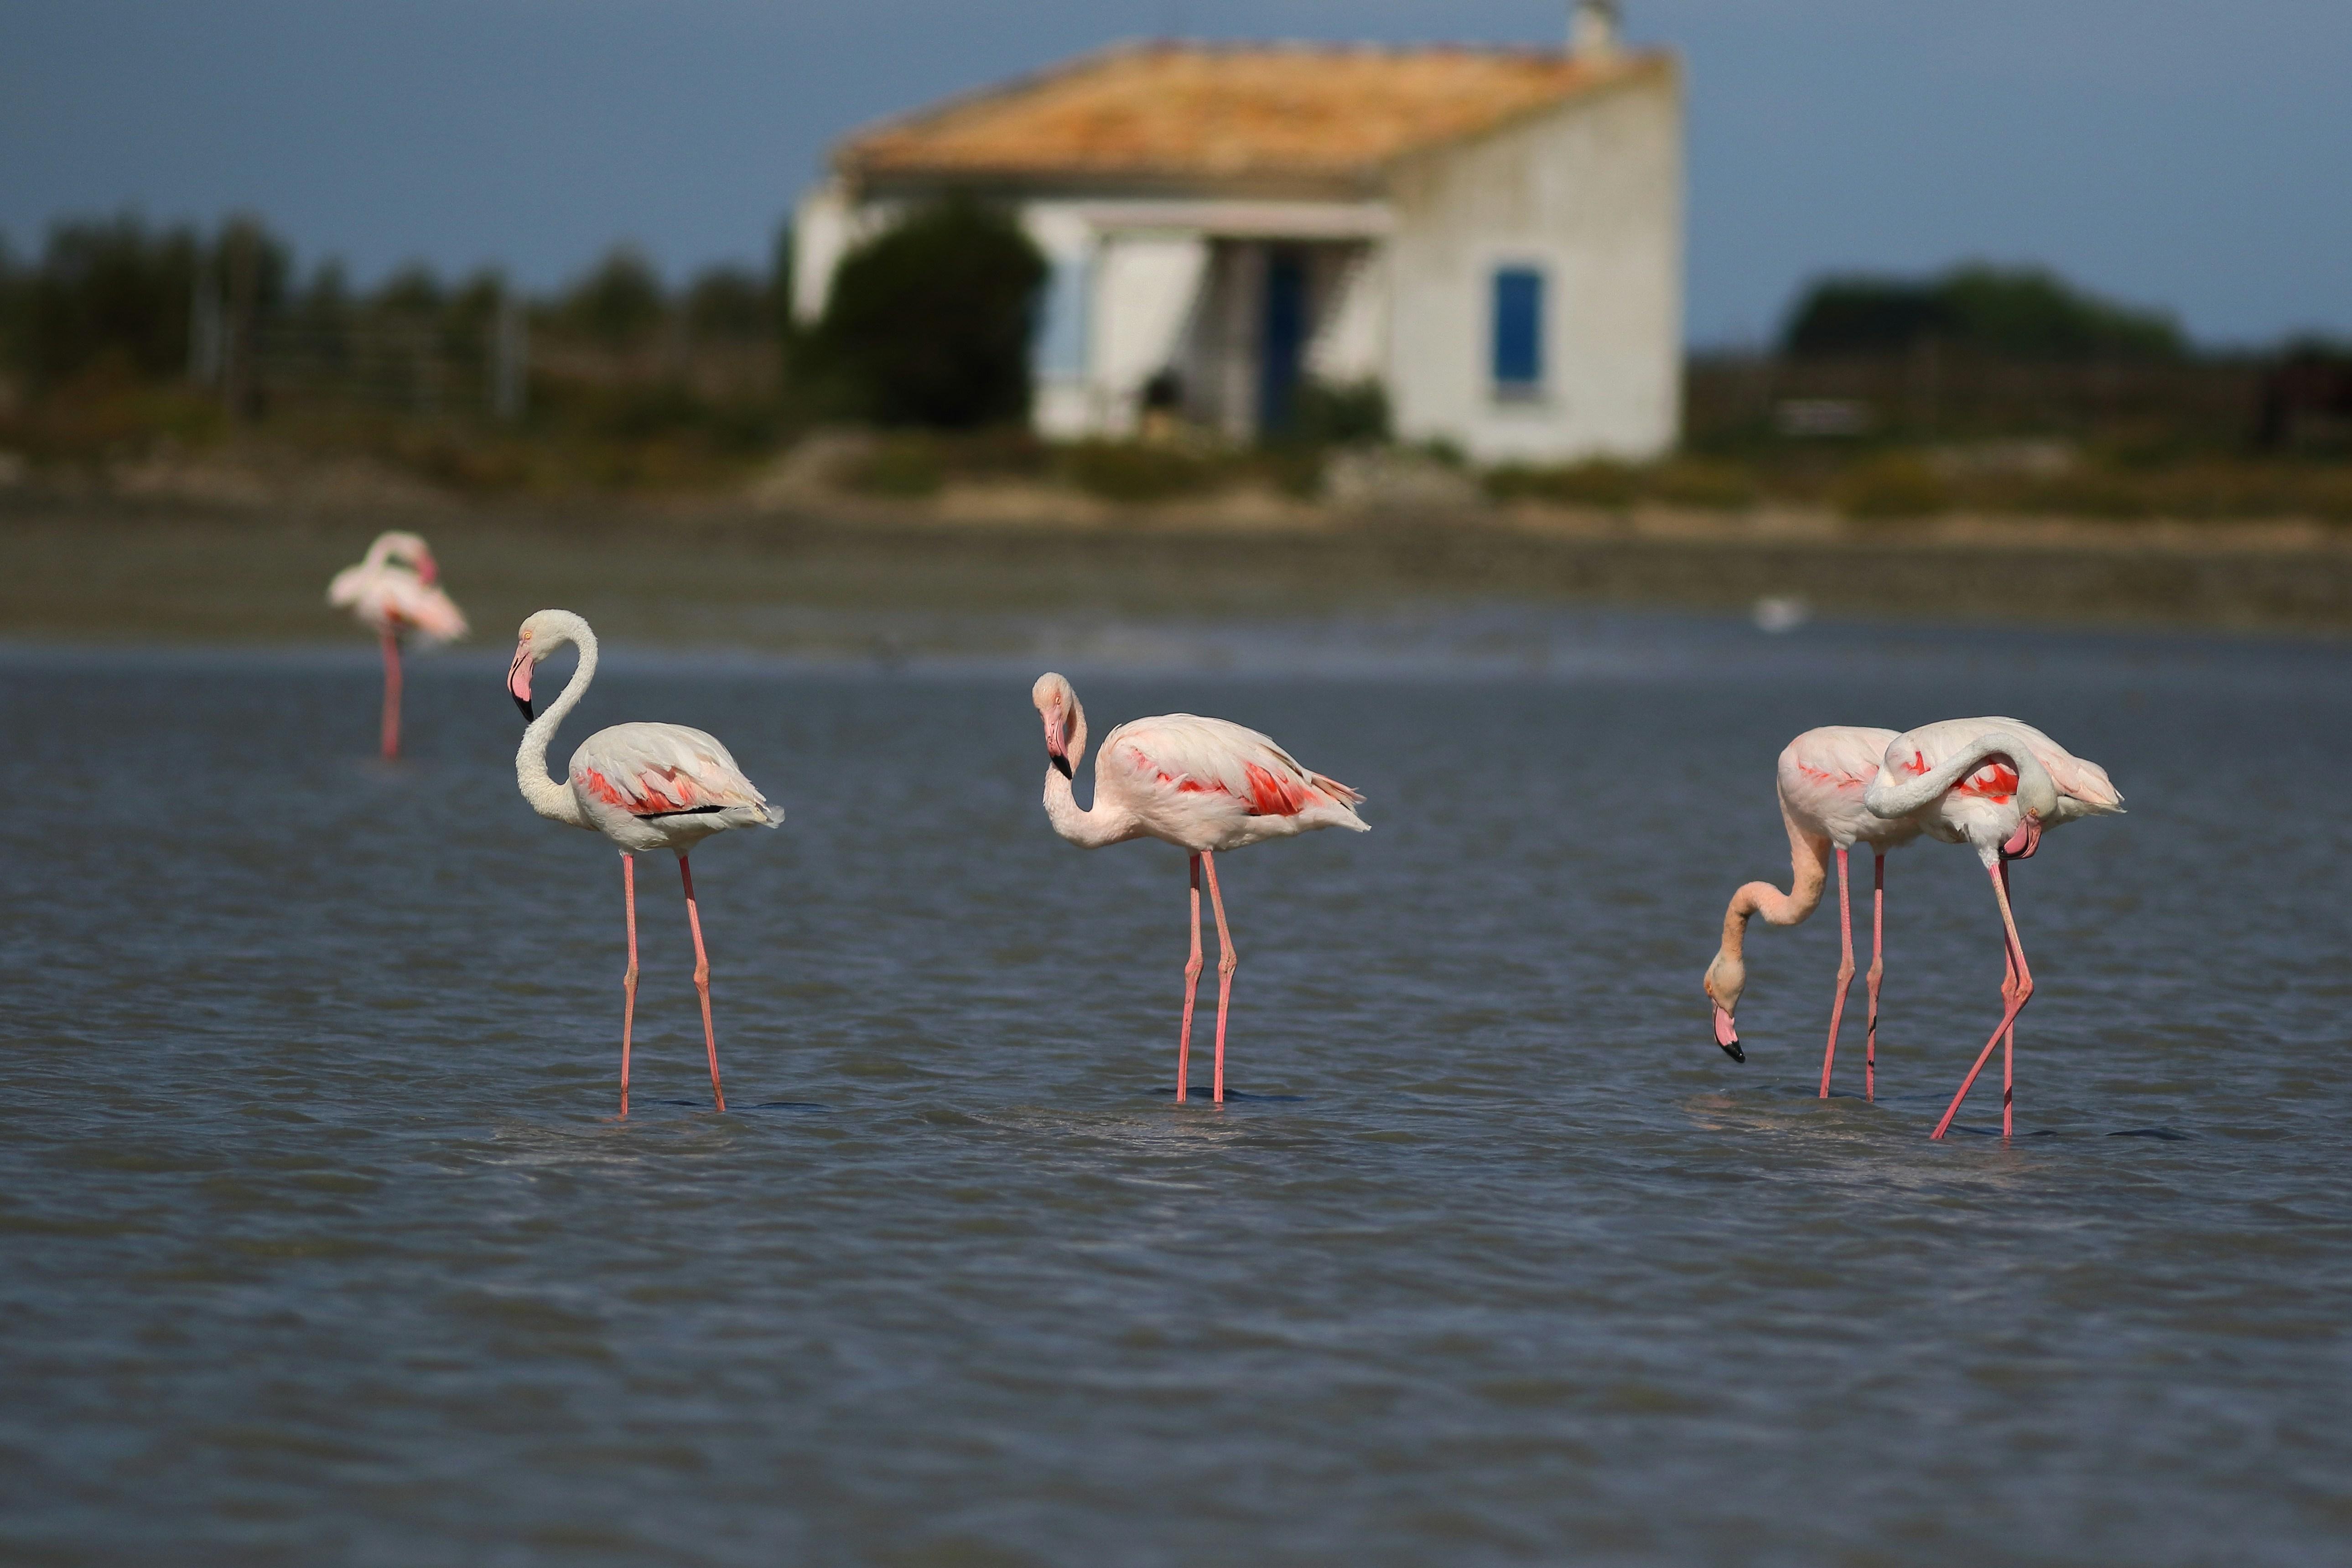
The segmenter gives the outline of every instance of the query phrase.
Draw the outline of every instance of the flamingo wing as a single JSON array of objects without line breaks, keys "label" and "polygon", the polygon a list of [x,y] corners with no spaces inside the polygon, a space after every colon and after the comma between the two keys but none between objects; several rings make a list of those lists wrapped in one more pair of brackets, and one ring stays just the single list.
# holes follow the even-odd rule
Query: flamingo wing
[{"label": "flamingo wing", "polygon": [[394,571],[385,573],[380,598],[387,616],[397,626],[411,630],[428,642],[445,642],[463,637],[468,629],[464,616],[446,594],[436,585],[426,584],[409,573]]},{"label": "flamingo wing", "polygon": [[331,584],[327,599],[332,606],[350,609],[358,619],[375,630],[407,630],[426,643],[446,642],[464,636],[469,628],[461,611],[439,586],[425,584],[415,573],[398,564],[362,564],[339,573]]},{"label": "flamingo wing", "polygon": [[1173,714],[1124,724],[1105,740],[1099,768],[1115,769],[1144,795],[1228,796],[1244,816],[1293,817],[1324,808],[1338,821],[1360,826],[1352,806],[1364,797],[1348,785],[1307,770],[1266,735],[1229,721],[1187,714]]},{"label": "flamingo wing", "polygon": [[746,777],[725,747],[709,733],[683,726],[661,723],[629,723],[603,730],[583,742],[572,759],[570,775],[574,788],[610,807],[641,817],[741,810],[757,814],[774,825],[782,816]]}]

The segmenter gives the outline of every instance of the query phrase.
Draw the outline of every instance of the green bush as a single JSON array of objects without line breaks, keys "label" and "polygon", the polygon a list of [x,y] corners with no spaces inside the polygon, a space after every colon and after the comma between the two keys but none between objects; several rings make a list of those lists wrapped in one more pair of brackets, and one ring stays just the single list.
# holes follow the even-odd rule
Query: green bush
[{"label": "green bush", "polygon": [[1122,442],[1092,441],[1075,444],[1062,451],[1063,472],[1070,482],[1089,494],[1118,502],[1150,502],[1209,489],[1217,475],[1213,465],[1187,453],[1165,447]]},{"label": "green bush", "polygon": [[1629,506],[1643,498],[1642,471],[1626,463],[1606,459],[1595,459],[1570,465],[1546,467],[1507,465],[1491,471],[1485,479],[1488,493],[1496,500],[1538,500],[1564,504],[1612,508]]},{"label": "green bush", "polygon": [[917,437],[887,439],[853,465],[844,478],[847,488],[864,493],[901,498],[929,497],[942,488],[948,475],[940,452],[931,442]]},{"label": "green bush", "polygon": [[954,198],[914,212],[891,229],[851,251],[835,272],[826,310],[809,348],[813,369],[835,386],[852,413],[887,425],[966,429],[1026,419],[1031,392],[1029,350],[1036,298],[1047,274],[1045,259],[1007,215],[970,198]]},{"label": "green bush", "polygon": [[1814,284],[1792,313],[1784,338],[1784,352],[1800,358],[1902,355],[1928,340],[1981,354],[2021,360],[2166,360],[2179,358],[2187,347],[2177,322],[2165,313],[2121,306],[2077,289],[2045,269],[1959,267],[1934,279],[1921,280],[1863,276],[1828,278]]},{"label": "green bush", "polygon": [[1832,489],[1833,503],[1850,518],[1866,521],[1885,521],[1926,517],[1947,510],[1952,501],[1948,483],[1924,457],[1909,452],[1890,452],[1865,458],[1839,477]]},{"label": "green bush", "polygon": [[1385,390],[1376,379],[1339,385],[1308,380],[1297,388],[1293,404],[1293,435],[1297,441],[1309,447],[1384,442],[1390,437],[1390,410]]}]

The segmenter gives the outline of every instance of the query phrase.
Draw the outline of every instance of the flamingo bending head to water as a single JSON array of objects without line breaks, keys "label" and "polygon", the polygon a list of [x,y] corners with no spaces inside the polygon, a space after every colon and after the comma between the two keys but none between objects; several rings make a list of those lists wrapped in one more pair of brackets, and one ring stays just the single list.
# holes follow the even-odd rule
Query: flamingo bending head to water
[{"label": "flamingo bending head to water", "polygon": [[[689,849],[712,834],[738,827],[777,827],[785,816],[745,776],[724,746],[704,731],[675,724],[635,722],[608,727],[587,737],[572,754],[566,779],[559,783],[546,772],[546,755],[553,732],[585,693],[597,667],[597,641],[584,618],[567,611],[548,608],[523,621],[507,686],[529,724],[516,759],[518,785],[524,799],[543,817],[602,834],[619,847],[623,859],[628,947],[619,1113],[627,1115],[630,1049],[638,969],[634,868],[634,854],[664,849],[677,854],[697,959],[694,979],[699,996],[716,1109],[725,1110],[715,1046],[707,959],[688,861]],[[578,648],[578,665],[562,691],[543,713],[533,716],[531,677],[537,664],[566,643]]]},{"label": "flamingo bending head to water", "polygon": [[1107,734],[1096,762],[1094,804],[1081,810],[1073,793],[1074,773],[1087,753],[1087,731],[1084,711],[1067,679],[1049,672],[1035,682],[1032,699],[1043,720],[1047,758],[1043,805],[1059,836],[1088,848],[1148,836],[1184,847],[1191,856],[1191,938],[1180,1038],[1176,1100],[1186,1100],[1190,1039],[1198,977],[1202,967],[1200,896],[1204,868],[1220,943],[1219,992],[1213,1098],[1223,1100],[1223,1067],[1232,977],[1239,963],[1225,921],[1213,854],[1329,826],[1369,832],[1354,808],[1363,795],[1346,785],[1306,769],[1267,736],[1227,721],[1179,713],[1129,721]]},{"label": "flamingo bending head to water", "polygon": [[2045,830],[2084,816],[2122,814],[2122,798],[2101,765],[2073,755],[2044,733],[2014,719],[1993,717],[1940,721],[1900,734],[1886,746],[1879,770],[1864,795],[1869,808],[1882,816],[1911,819],[1932,838],[1973,846],[1989,872],[2004,929],[2004,1013],[1931,1137],[1942,1139],[1996,1044],[2004,1045],[2003,1137],[2012,1133],[2014,1025],[2034,990],[2010,902],[2009,865],[2035,855]]},{"label": "flamingo bending head to water", "polygon": [[399,644],[404,634],[424,646],[461,638],[468,630],[464,616],[438,584],[438,565],[422,536],[404,531],[387,531],[373,541],[362,562],[335,574],[326,595],[331,606],[346,609],[380,637],[384,667],[384,689],[381,726],[382,753],[387,760],[398,756],[402,682]]},{"label": "flamingo bending head to water", "polygon": [[1884,864],[1886,851],[1918,837],[1923,827],[1907,818],[1888,818],[1871,811],[1863,798],[1895,732],[1881,729],[1832,725],[1803,731],[1780,755],[1775,785],[1790,844],[1793,883],[1786,895],[1768,882],[1748,882],[1735,891],[1725,914],[1721,944],[1702,982],[1714,1007],[1716,1042],[1736,1061],[1745,1061],[1733,1016],[1745,986],[1744,940],[1748,919],[1760,914],[1769,925],[1792,926],[1811,916],[1823,894],[1830,850],[1834,847],[1839,886],[1842,953],[1821,1078],[1820,1097],[1828,1098],[1845,998],[1855,970],[1848,875],[1848,849],[1866,843],[1874,853],[1873,961],[1866,976],[1865,1094],[1874,1100],[1874,1044],[1883,970]]}]

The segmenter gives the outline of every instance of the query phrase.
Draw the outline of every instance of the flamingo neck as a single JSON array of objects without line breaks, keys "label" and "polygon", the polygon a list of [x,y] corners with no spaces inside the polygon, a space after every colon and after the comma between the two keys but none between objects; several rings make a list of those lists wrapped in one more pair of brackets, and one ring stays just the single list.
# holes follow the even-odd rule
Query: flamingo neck
[{"label": "flamingo neck", "polygon": [[[1082,809],[1076,802],[1073,779],[1049,764],[1045,776],[1044,805],[1051,825],[1061,837],[1088,848],[1120,841],[1135,835],[1135,826],[1130,816],[1102,798],[1098,769],[1093,807]],[[1072,693],[1072,724],[1066,749],[1073,776],[1081,764],[1087,749],[1087,733],[1084,712]]]},{"label": "flamingo neck", "polygon": [[555,731],[583,698],[593,678],[597,665],[597,643],[584,622],[557,633],[553,642],[572,641],[579,655],[576,669],[557,700],[527,727],[516,761],[518,784],[524,798],[540,816],[584,829],[592,826],[568,784],[551,777],[546,768],[546,755]]},{"label": "flamingo neck", "polygon": [[1735,891],[1725,914],[1719,958],[1735,966],[1743,957],[1745,931],[1750,919],[1759,915],[1770,925],[1791,926],[1806,921],[1820,903],[1826,883],[1830,847],[1828,839],[1806,832],[1783,806],[1783,816],[1790,844],[1792,876],[1790,889],[1785,893],[1769,882],[1756,881],[1742,885]]},{"label": "flamingo neck", "polygon": [[[2028,738],[2012,729],[1992,729],[1983,733],[1937,766],[1905,783],[1895,783],[1885,766],[1864,793],[1864,805],[1875,815],[1889,818],[1913,817],[1941,800],[1949,790],[1990,760],[2005,760],[2018,774],[2013,803],[2019,813],[2046,826],[2055,814],[2061,795],[2045,765],[2032,751]],[[1989,840],[1981,836],[1990,829],[1971,829],[1971,840],[1989,867],[1995,863],[1998,846],[2010,831],[2005,827]]]}]

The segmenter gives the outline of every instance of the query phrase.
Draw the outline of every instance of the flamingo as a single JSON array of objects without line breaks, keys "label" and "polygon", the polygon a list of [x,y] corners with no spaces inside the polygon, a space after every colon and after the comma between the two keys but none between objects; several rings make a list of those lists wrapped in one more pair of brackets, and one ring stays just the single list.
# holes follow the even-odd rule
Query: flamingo
[{"label": "flamingo", "polygon": [[2043,732],[2012,719],[1993,717],[1940,721],[1906,732],[1890,742],[1863,799],[1869,809],[1884,816],[1908,818],[1938,841],[1972,845],[1988,870],[2003,925],[2005,964],[2002,1016],[1931,1137],[1942,1139],[1997,1043],[2004,1046],[2003,1138],[2012,1134],[2014,1024],[2034,991],[2009,896],[2009,864],[2035,855],[2043,831],[2083,816],[2122,814],[2122,797],[2101,765],[2072,755]]},{"label": "flamingo", "polygon": [[1187,1099],[1190,1036],[1202,958],[1200,897],[1204,868],[1220,943],[1219,990],[1213,1098],[1222,1103],[1227,1016],[1233,974],[1239,965],[1223,911],[1213,857],[1218,852],[1331,826],[1369,832],[1354,809],[1360,792],[1305,768],[1267,736],[1227,721],[1181,713],[1133,721],[1110,731],[1097,756],[1093,805],[1082,811],[1073,797],[1074,770],[1085,758],[1088,736],[1084,711],[1068,679],[1049,672],[1035,682],[1032,699],[1043,719],[1048,760],[1043,805],[1058,835],[1088,848],[1145,837],[1160,838],[1191,853],[1191,938],[1180,1038],[1176,1101]]},{"label": "flamingo", "polygon": [[398,756],[402,685],[400,637],[410,632],[420,644],[433,645],[462,637],[468,630],[464,616],[437,584],[438,567],[428,546],[418,534],[403,531],[387,531],[374,539],[362,562],[335,574],[326,596],[331,606],[349,609],[359,621],[380,636],[384,668],[384,689],[381,724],[382,755],[388,760]]},{"label": "flamingo", "polygon": [[1831,725],[1804,731],[1790,742],[1778,758],[1776,785],[1791,851],[1792,885],[1786,895],[1768,882],[1750,882],[1736,889],[1725,914],[1721,944],[1702,982],[1713,1005],[1717,1043],[1736,1061],[1745,1061],[1733,1018],[1746,982],[1742,948],[1748,919],[1760,913],[1769,925],[1801,924],[1816,909],[1825,886],[1828,852],[1834,846],[1839,886],[1842,948],[1819,1095],[1828,1097],[1847,992],[1855,971],[1848,878],[1848,849],[1867,843],[1874,852],[1873,961],[1866,976],[1865,1094],[1874,1100],[1874,1044],[1883,968],[1884,865],[1886,851],[1916,838],[1923,829],[1917,823],[1877,816],[1862,798],[1895,731],[1872,728]]},{"label": "flamingo", "polygon": [[[634,855],[667,849],[677,857],[697,962],[693,978],[699,995],[716,1110],[725,1109],[715,1042],[707,959],[688,858],[690,849],[709,835],[735,827],[776,827],[785,817],[745,776],[724,746],[704,731],[675,724],[635,722],[608,727],[587,737],[572,755],[567,782],[558,783],[545,770],[546,751],[556,729],[584,695],[597,667],[597,641],[584,618],[567,611],[546,608],[523,621],[507,686],[529,722],[515,762],[520,793],[541,816],[603,834],[619,847],[623,862],[628,947],[620,1081],[620,1116],[627,1115],[630,1054],[638,967]],[[567,642],[578,648],[578,666],[561,694],[543,714],[533,717],[530,675],[538,663]]]}]

